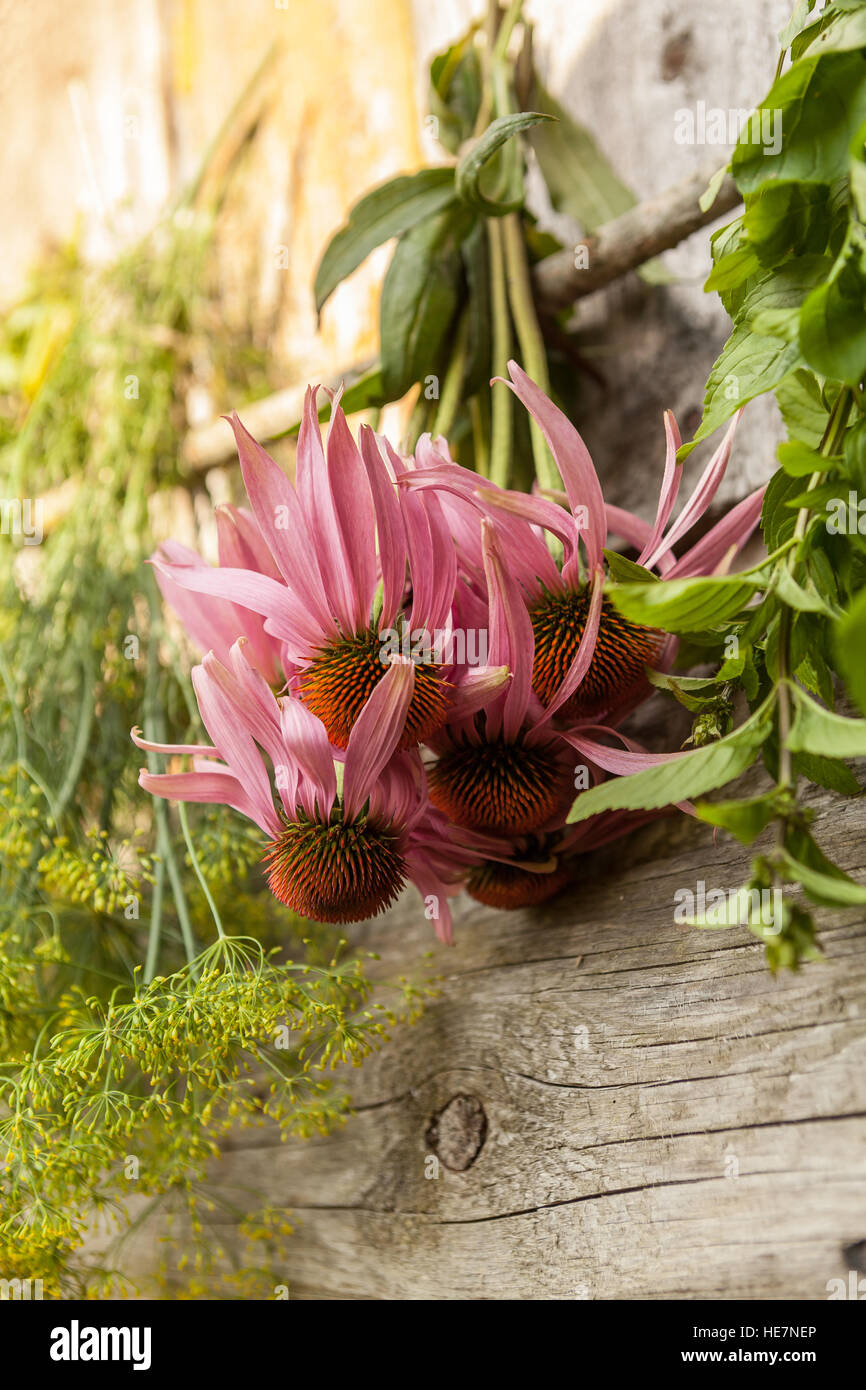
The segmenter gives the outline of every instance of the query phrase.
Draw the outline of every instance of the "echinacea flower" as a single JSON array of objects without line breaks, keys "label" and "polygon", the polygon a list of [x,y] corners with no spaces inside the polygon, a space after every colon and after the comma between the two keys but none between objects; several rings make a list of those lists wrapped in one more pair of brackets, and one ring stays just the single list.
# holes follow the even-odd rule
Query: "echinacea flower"
[{"label": "echinacea flower", "polygon": [[324,726],[301,701],[290,697],[278,699],[247,658],[245,641],[239,640],[231,648],[227,667],[210,652],[191,673],[200,713],[213,745],[160,745],[143,740],[138,730],[131,731],[138,748],[193,759],[192,771],[162,774],[140,771],[139,784],[153,794],[173,800],[225,803],[254,821],[268,837],[263,856],[270,888],[278,899],[303,916],[322,921],[349,922],[375,915],[394,902],[407,880],[436,901],[430,914],[443,941],[451,938],[451,918],[447,899],[465,858],[450,842],[443,822],[429,806],[422,767],[416,754],[396,754],[416,683],[415,664],[398,658],[390,664],[356,720],[348,740],[341,782]]},{"label": "echinacea flower", "polygon": [[[331,742],[345,750],[356,720],[388,668],[382,645],[396,632],[399,646],[403,631],[432,633],[447,629],[456,578],[454,543],[436,497],[415,498],[409,506],[398,497],[385,443],[365,426],[359,451],[336,399],[324,448],[316,412],[316,389],[308,388],[298,442],[296,487],[245,429],[235,413],[232,418],[243,477],[255,520],[275,564],[277,577],[258,566],[179,564],[163,550],[152,559],[159,573],[174,586],[230,602],[264,617],[264,631],[283,644],[289,687],[324,724]],[[449,672],[434,661],[417,664],[415,688],[398,741],[404,749],[424,740],[443,723],[453,695]]]},{"label": "echinacea flower", "polygon": [[[604,549],[609,531],[638,549],[637,563],[670,579],[706,574],[728,564],[758,523],[764,489],[757,489],[678,559],[673,548],[709,508],[727,467],[738,417],[732,423],[677,520],[668,526],[683,474],[675,458],[681,439],[672,413],[665,413],[666,461],[654,526],[622,508],[606,505],[591,457],[575,427],[512,360],[508,384],[532,415],[544,434],[564,482],[563,506],[548,497],[503,490],[449,460],[439,440],[440,462],[403,479],[404,487],[438,489],[477,507],[487,516],[507,518],[509,570],[520,578],[534,638],[531,682],[533,690],[548,712],[567,724],[603,716],[608,723],[618,720],[648,691],[644,668],[669,663],[675,646],[666,634],[626,619],[604,595]],[[561,566],[556,564],[543,537],[543,529],[556,536],[564,548]],[[517,519],[533,524],[514,529]]]},{"label": "echinacea flower", "polygon": [[487,518],[481,522],[482,550],[487,583],[490,664],[508,667],[513,676],[507,687],[490,698],[482,710],[461,719],[452,718],[428,742],[437,757],[427,771],[431,800],[454,824],[475,830],[511,836],[538,831],[562,815],[571,798],[573,756],[565,743],[551,728],[550,717],[530,688],[534,637],[522,593],[504,558],[495,525]]}]

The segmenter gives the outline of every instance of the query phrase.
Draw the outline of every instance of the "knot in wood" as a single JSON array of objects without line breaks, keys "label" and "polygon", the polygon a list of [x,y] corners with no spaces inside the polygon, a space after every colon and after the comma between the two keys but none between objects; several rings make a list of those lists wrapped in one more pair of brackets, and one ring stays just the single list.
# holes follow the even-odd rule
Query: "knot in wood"
[{"label": "knot in wood", "polygon": [[481,1101],[475,1096],[458,1094],[430,1119],[426,1135],[427,1144],[437,1155],[445,1167],[453,1171],[465,1171],[475,1162],[485,1142],[487,1131],[487,1118]]}]

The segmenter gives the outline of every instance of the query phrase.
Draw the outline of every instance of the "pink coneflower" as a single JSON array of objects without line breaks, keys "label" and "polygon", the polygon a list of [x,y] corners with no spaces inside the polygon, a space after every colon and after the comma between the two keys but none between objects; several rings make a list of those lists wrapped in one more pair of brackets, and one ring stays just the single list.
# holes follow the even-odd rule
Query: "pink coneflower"
[{"label": "pink coneflower", "polygon": [[137,729],[131,735],[140,749],[193,758],[193,771],[161,774],[140,770],[139,784],[153,794],[173,800],[223,803],[257,823],[267,837],[263,858],[270,888],[278,899],[303,916],[322,921],[349,922],[375,915],[394,901],[408,879],[436,903],[430,914],[443,941],[451,938],[451,918],[447,900],[465,858],[449,840],[442,820],[430,807],[418,754],[396,753],[414,691],[416,667],[398,658],[392,662],[366,702],[349,737],[339,787],[337,766],[323,725],[300,700],[277,697],[247,659],[245,641],[233,644],[226,667],[210,652],[192,674],[199,710],[213,745],[159,745],[144,740]]},{"label": "pink coneflower", "polygon": [[[431,634],[447,630],[456,579],[456,555],[449,529],[436,496],[399,499],[395,485],[393,453],[368,427],[363,430],[360,451],[352,437],[342,409],[334,402],[325,451],[316,413],[316,388],[307,391],[298,445],[296,488],[233,414],[232,421],[246,488],[256,523],[276,567],[276,575],[249,565],[209,567],[158,551],[152,562],[171,585],[224,600],[263,616],[265,632],[283,644],[288,685],[323,723],[333,744],[346,749],[355,721],[388,667],[381,651],[386,634],[423,631]],[[447,666],[432,661],[418,664],[414,691],[399,742],[404,749],[426,739],[444,722],[454,694]]]},{"label": "pink coneflower", "polygon": [[[669,578],[707,574],[730,562],[758,523],[764,488],[753,492],[678,560],[672,549],[708,509],[725,472],[737,423],[735,419],[676,521],[668,526],[682,477],[675,455],[681,441],[672,413],[665,414],[666,458],[657,515],[653,526],[621,508],[606,505],[592,460],[576,428],[512,360],[508,384],[537,421],[553,453],[564,482],[563,506],[547,497],[502,490],[448,460],[443,441],[437,441],[440,462],[401,480],[412,489],[440,489],[481,509],[487,516],[508,518],[508,567],[521,581],[533,634],[532,689],[550,714],[566,724],[604,715],[608,723],[621,717],[648,690],[644,668],[670,660],[673,645],[666,634],[630,621],[604,596],[604,549],[609,532],[638,549],[638,563]],[[563,543],[562,566],[555,564],[542,534],[547,529]],[[516,520],[533,524],[515,529]]]},{"label": "pink coneflower", "polygon": [[490,662],[495,666],[505,666],[513,673],[510,683],[477,713],[459,720],[453,718],[428,742],[437,755],[428,773],[431,800],[455,825],[510,836],[538,831],[563,814],[571,798],[571,766],[574,760],[567,745],[551,729],[548,715],[531,689],[533,637],[528,613],[519,587],[503,557],[501,542],[493,522],[485,518],[481,525],[483,559],[487,583]]}]

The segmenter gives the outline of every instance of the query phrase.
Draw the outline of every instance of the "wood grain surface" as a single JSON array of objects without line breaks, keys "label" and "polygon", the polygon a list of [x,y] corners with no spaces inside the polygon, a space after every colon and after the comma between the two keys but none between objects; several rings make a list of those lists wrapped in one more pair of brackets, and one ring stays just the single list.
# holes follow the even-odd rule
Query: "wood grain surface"
[{"label": "wood grain surface", "polygon": [[[866,1237],[866,937],[857,914],[821,914],[824,961],[774,979],[765,965],[762,945],[742,929],[702,932],[674,925],[674,892],[704,879],[709,887],[735,888],[742,882],[749,855],[733,841],[683,817],[656,823],[593,859],[576,889],[546,909],[502,915],[464,900],[457,913],[457,946],[436,949],[416,898],[408,896],[387,916],[356,930],[356,940],[381,954],[376,970],[385,979],[428,965],[442,975],[442,993],[416,1025],[399,1029],[388,1047],[352,1076],[356,1114],[330,1138],[284,1145],[269,1131],[252,1132],[221,1163],[222,1179],[258,1186],[292,1212],[296,1233],[285,1248],[291,1298],[392,1299],[827,1298],[827,1281],[844,1276],[854,1257],[844,1250]],[[864,804],[815,796],[816,834],[849,872],[863,872]]]}]

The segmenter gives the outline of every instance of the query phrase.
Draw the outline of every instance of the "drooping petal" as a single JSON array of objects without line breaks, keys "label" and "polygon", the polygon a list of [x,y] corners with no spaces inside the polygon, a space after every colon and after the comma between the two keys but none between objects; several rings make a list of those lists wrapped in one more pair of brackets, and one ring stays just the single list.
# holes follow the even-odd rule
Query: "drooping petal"
[{"label": "drooping petal", "polygon": [[545,437],[561,474],[572,510],[584,538],[589,566],[592,571],[601,563],[605,539],[604,500],[598,477],[590,455],[580,435],[568,419],[514,361],[508,361],[511,382],[506,381],[536,421]]},{"label": "drooping petal", "polygon": [[[534,649],[534,639],[530,616],[522,595],[503,558],[495,524],[486,519],[482,524],[482,539],[490,616],[488,656],[490,666],[507,666],[513,675],[501,705],[501,729],[507,743],[515,739],[525,720],[529,703]],[[498,733],[495,709],[488,711],[488,738]]]},{"label": "drooping petal", "polygon": [[593,576],[590,592],[590,598],[585,625],[574,659],[561,685],[546,709],[544,719],[548,719],[571,699],[585,677],[595,652],[602,611],[604,580],[603,570],[598,569]]},{"label": "drooping petal", "polygon": [[162,744],[146,740],[143,736],[141,731],[136,725],[130,732],[130,737],[137,747],[143,751],[151,751],[166,755],[186,755],[191,756],[213,754],[217,751],[210,745],[186,745]]},{"label": "drooping petal", "polygon": [[350,819],[358,814],[369,797],[375,780],[395,751],[401,738],[415,687],[415,668],[411,661],[399,658],[392,661],[386,674],[377,684],[365,704],[350,734],[346,753],[343,788],[344,817]]},{"label": "drooping petal", "polygon": [[740,502],[699,541],[679,559],[671,569],[667,577],[683,578],[713,572],[724,555],[730,550],[737,554],[754,530],[760,519],[765,487],[761,487]]},{"label": "drooping petal", "polygon": [[274,817],[273,800],[269,778],[253,736],[243,716],[244,712],[235,705],[213,677],[215,658],[211,656],[206,665],[197,666],[192,669],[192,681],[202,719],[219,753],[243,788],[250,804],[255,808],[258,824],[264,824]]},{"label": "drooping petal", "polygon": [[682,468],[677,463],[676,455],[682,441],[676,421],[671,410],[664,413],[664,423],[666,439],[666,455],[663,479],[655,523],[637,562],[644,565],[647,554],[652,554],[658,545],[671,514],[678,492],[682,476]]},{"label": "drooping petal", "polygon": [[256,823],[267,834],[272,837],[279,833],[280,825],[278,817],[272,807],[269,814],[262,815],[259,807],[253,804],[239,781],[231,775],[225,775],[215,772],[196,772],[173,774],[155,774],[143,769],[139,772],[139,784],[150,793],[169,800],[202,803],[216,803],[230,806]]},{"label": "drooping petal", "polygon": [[723,478],[729,459],[738,422],[743,411],[739,411],[734,417],[721,443],[707,465],[694,491],[679,516],[666,535],[642,562],[649,568],[653,566],[659,553],[664,550],[670,550],[681,537],[687,533],[708,508]]},{"label": "drooping petal", "polygon": [[449,712],[449,722],[459,721],[467,718],[489,703],[511,677],[508,666],[486,666],[467,667],[465,673],[455,686],[452,694]]},{"label": "drooping petal", "polygon": [[[158,574],[164,575],[180,588],[222,599],[229,598],[231,602],[250,609],[266,618],[266,629],[289,645],[291,656],[321,642],[321,628],[298,603],[285,585],[266,576],[242,569],[224,569],[220,567],[166,564],[157,552],[150,562]],[[236,629],[232,634],[232,642],[239,635]]]}]

